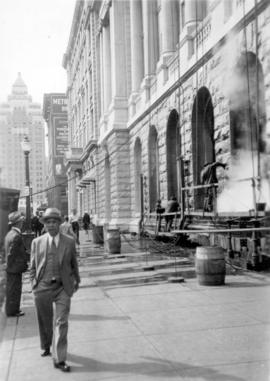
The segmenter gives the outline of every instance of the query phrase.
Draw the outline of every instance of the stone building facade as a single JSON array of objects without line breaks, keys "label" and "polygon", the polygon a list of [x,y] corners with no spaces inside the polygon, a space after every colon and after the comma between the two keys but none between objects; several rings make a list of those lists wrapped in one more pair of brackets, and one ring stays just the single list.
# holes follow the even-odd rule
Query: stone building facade
[{"label": "stone building facade", "polygon": [[[259,183],[270,175],[266,165],[269,152],[270,118],[270,6],[267,0],[107,0],[101,1],[91,0],[76,2],[70,37],[63,64],[67,71],[68,83],[69,134],[70,149],[66,157],[69,180],[69,207],[90,211],[98,224],[107,223],[137,231],[142,216],[154,211],[157,198],[165,205],[171,195],[176,195],[186,213],[200,213],[203,209],[203,199],[201,187],[200,173],[206,163],[217,161],[228,164],[227,171],[216,171],[224,190],[232,177],[234,181],[242,179],[250,193],[255,180]],[[239,187],[238,196],[227,191],[230,202],[220,200],[219,211],[247,212],[254,207],[251,201],[239,198]],[[270,193],[266,186],[263,192],[258,192],[255,196],[259,199],[263,193],[266,203]],[[252,168],[246,173],[241,169]]]}]

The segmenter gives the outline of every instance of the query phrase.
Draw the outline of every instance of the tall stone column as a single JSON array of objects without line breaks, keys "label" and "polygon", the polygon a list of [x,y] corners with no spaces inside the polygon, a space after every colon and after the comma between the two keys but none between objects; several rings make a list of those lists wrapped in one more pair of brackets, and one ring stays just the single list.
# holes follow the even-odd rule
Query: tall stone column
[{"label": "tall stone column", "polygon": [[99,34],[97,40],[97,73],[99,73],[99,76],[96,77],[99,78],[99,82],[98,84],[99,86],[100,96],[98,100],[99,101],[100,113],[102,116],[104,112],[103,89],[103,62],[102,51],[103,53],[102,45],[103,39],[102,32],[102,28],[99,29]]},{"label": "tall stone column", "polygon": [[171,53],[175,50],[178,39],[178,29],[177,24],[178,26],[177,14],[178,16],[177,8],[177,4],[175,0],[161,0],[160,21],[161,45],[160,49],[162,55],[166,54]]},{"label": "tall stone column", "polygon": [[194,51],[193,39],[192,35],[196,27],[196,22],[199,21],[199,13],[200,3],[205,1],[203,0],[185,0],[185,7],[181,7],[182,3],[180,1],[180,10],[179,14],[181,19],[180,22],[181,28],[180,40],[180,44],[181,48],[180,55],[185,56],[189,59],[192,55]]},{"label": "tall stone column", "polygon": [[186,0],[185,5],[185,25],[187,25],[187,26],[191,23],[197,22],[196,21],[196,17],[198,20],[198,9],[197,0]]},{"label": "tall stone column", "polygon": [[129,140],[129,131],[126,129],[119,129],[112,134],[108,143],[108,148],[109,152],[118,151],[111,155],[107,165],[107,187],[109,186],[107,197],[111,204],[110,211],[110,215],[107,215],[107,219],[110,218],[110,227],[117,226],[126,229],[130,221],[131,213],[131,199],[130,176],[129,146],[127,143]]},{"label": "tall stone column", "polygon": [[193,24],[199,21],[202,21],[206,14],[207,8],[207,0],[186,0],[185,5],[185,25],[188,26]]},{"label": "tall stone column", "polygon": [[144,72],[144,62],[143,39],[143,32],[142,11],[142,7],[141,0],[136,1],[130,0],[130,24],[131,32],[130,30],[131,36],[131,72],[132,92],[136,92],[139,90],[141,82],[143,78]]},{"label": "tall stone column", "polygon": [[129,24],[127,18],[129,18],[129,2],[121,0],[114,0],[109,10],[111,30],[111,61],[112,83],[112,102],[110,107],[110,111],[108,123],[109,128],[126,128],[126,125],[128,117],[128,96],[130,92],[130,85],[128,80],[129,72],[128,59],[130,55],[130,41],[128,38],[128,33],[127,26],[129,29]]},{"label": "tall stone column", "polygon": [[129,5],[129,3],[125,1],[119,0],[114,0],[110,9],[111,40],[111,51],[112,85],[112,97],[127,97],[127,41],[126,34],[127,36],[126,25],[125,20]]},{"label": "tall stone column", "polygon": [[149,101],[150,97],[151,78],[155,75],[157,62],[158,62],[159,56],[158,20],[157,15],[157,5],[156,0],[149,0],[145,1],[142,1],[143,20],[144,48],[144,78],[141,87],[143,91],[142,96],[142,103]]},{"label": "tall stone column", "polygon": [[112,91],[111,84],[111,56],[110,33],[110,27],[109,23],[103,25],[102,32],[102,46],[103,78],[103,101],[104,110],[103,108],[104,113],[107,113],[111,100]]},{"label": "tall stone column", "polygon": [[76,177],[75,172],[73,169],[69,169],[68,173],[68,209],[70,214],[71,212],[71,210],[76,208],[77,210],[77,200],[76,181]]},{"label": "tall stone column", "polygon": [[168,77],[168,69],[167,62],[168,60],[176,49],[176,45],[178,41],[179,34],[178,27],[178,5],[176,0],[171,0],[169,1],[165,0],[161,0],[160,5],[160,18],[159,16],[160,23],[159,27],[160,41],[160,57],[157,68],[157,73],[162,75],[157,77],[162,80],[163,83],[167,81]]},{"label": "tall stone column", "polygon": [[[86,45],[85,50],[85,54],[87,55],[87,59],[88,58],[90,51],[90,27],[88,24],[87,27],[85,30],[86,39],[85,44]],[[88,59],[85,61],[88,62]]]},{"label": "tall stone column", "polygon": [[156,65],[159,57],[158,34],[157,9],[156,0],[148,0],[142,2],[143,18],[144,45],[144,72],[145,76],[149,76],[155,74]]}]

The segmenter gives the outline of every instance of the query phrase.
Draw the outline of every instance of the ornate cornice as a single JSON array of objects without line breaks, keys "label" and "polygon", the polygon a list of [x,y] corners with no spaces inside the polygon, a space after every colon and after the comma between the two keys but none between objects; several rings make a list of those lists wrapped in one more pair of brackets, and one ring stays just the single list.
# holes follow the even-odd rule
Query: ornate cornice
[{"label": "ornate cornice", "polygon": [[72,23],[71,30],[70,34],[67,48],[65,53],[64,56],[62,64],[65,69],[67,65],[67,63],[68,59],[69,60],[71,52],[73,49],[74,45],[76,41],[78,29],[80,25],[80,20],[81,18],[84,5],[84,0],[77,0],[75,6],[75,8]]},{"label": "ornate cornice", "polygon": [[109,9],[111,5],[111,0],[104,0],[102,3],[99,13],[99,29],[98,27],[99,32],[101,31],[102,27],[106,27],[109,23]]}]

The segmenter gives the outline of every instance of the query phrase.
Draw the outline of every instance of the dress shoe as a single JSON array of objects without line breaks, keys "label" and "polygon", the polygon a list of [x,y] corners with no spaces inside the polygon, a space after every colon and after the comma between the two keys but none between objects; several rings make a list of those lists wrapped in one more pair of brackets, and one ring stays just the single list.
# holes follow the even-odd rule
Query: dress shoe
[{"label": "dress shoe", "polygon": [[15,313],[15,316],[20,317],[20,316],[24,316],[26,314],[24,312],[20,310],[16,315]]},{"label": "dress shoe", "polygon": [[61,371],[66,372],[70,372],[70,366],[68,365],[63,361],[64,362],[60,362],[58,363],[54,362],[54,367],[61,370]]},{"label": "dress shoe", "polygon": [[42,357],[51,356],[50,348],[46,348],[42,354],[41,355]]},{"label": "dress shoe", "polygon": [[9,314],[6,316],[11,317],[18,317],[23,316],[26,314],[24,312],[20,311],[18,312],[13,314]]}]

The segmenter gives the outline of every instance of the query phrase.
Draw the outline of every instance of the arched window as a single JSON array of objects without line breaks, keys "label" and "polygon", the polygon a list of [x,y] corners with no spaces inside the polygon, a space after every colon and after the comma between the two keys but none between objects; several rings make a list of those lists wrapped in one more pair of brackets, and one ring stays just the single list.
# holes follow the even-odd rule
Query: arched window
[{"label": "arched window", "polygon": [[104,173],[105,181],[105,218],[108,220],[110,220],[111,216],[111,175],[110,160],[108,154],[105,159],[105,169]]},{"label": "arched window", "polygon": [[264,87],[264,81],[262,67],[260,62],[252,51],[246,54],[242,54],[232,74],[233,88],[229,95],[230,101],[230,122],[231,144],[231,151],[233,156],[237,156],[239,150],[263,152],[265,151],[264,135],[266,115],[265,110]]},{"label": "arched window", "polygon": [[[214,140],[214,121],[213,108],[211,96],[209,91],[205,86],[199,89],[194,101],[192,112],[192,144],[193,166],[193,175],[194,185],[200,185],[200,172],[205,164],[215,161]],[[204,192],[201,190],[197,190],[194,194],[195,197],[194,204],[195,209],[203,209],[203,198]]]},{"label": "arched window", "polygon": [[173,195],[179,198],[178,179],[177,162],[180,152],[180,139],[178,131],[178,122],[179,116],[176,110],[172,110],[169,116],[167,126],[166,136],[166,140],[167,172],[167,193],[168,199]]},{"label": "arched window", "polygon": [[148,146],[149,158],[149,203],[150,211],[154,211],[157,200],[160,194],[159,181],[159,164],[158,141],[158,135],[155,126],[150,126]]},{"label": "arched window", "polygon": [[141,180],[142,166],[142,151],[141,142],[139,138],[137,138],[135,143],[134,152],[134,175],[135,195],[135,212],[138,213],[142,212],[141,208],[142,202]]}]

